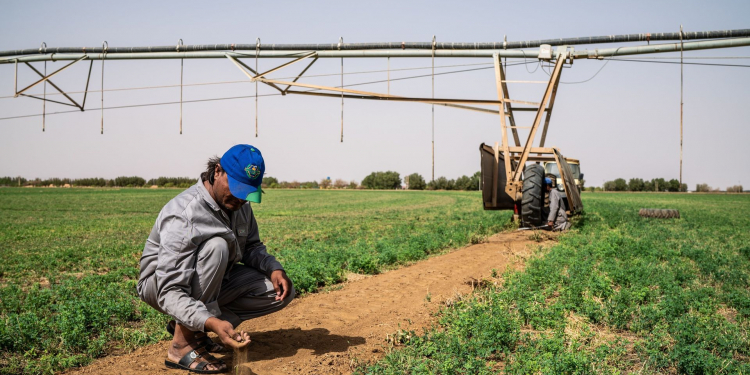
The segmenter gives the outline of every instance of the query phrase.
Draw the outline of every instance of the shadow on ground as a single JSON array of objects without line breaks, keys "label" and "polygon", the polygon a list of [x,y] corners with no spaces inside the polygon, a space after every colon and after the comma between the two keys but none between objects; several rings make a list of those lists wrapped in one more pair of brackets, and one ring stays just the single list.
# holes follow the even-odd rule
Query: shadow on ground
[{"label": "shadow on ground", "polygon": [[249,362],[264,361],[293,356],[301,349],[313,350],[312,356],[318,356],[333,352],[345,352],[350,347],[365,344],[365,337],[347,336],[330,334],[329,329],[319,328],[305,330],[297,328],[251,333],[251,343],[247,348],[247,354],[227,353],[223,360],[229,364],[234,363],[235,355],[246,357],[239,360],[243,362]]}]

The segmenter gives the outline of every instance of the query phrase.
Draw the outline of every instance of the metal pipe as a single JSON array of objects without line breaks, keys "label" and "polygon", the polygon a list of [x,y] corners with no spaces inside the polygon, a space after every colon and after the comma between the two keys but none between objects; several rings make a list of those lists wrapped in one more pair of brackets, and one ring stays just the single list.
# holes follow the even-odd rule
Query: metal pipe
[{"label": "metal pipe", "polygon": [[573,58],[600,58],[614,56],[635,55],[657,53],[680,52],[681,50],[686,51],[722,48],[742,47],[750,45],[750,38],[739,38],[735,39],[730,39],[714,41],[702,41],[686,43],[676,43],[653,45],[629,47],[623,47],[603,49],[575,51]]},{"label": "metal pipe", "polygon": [[[556,45],[572,45],[673,40],[680,40],[680,33],[675,32],[667,33],[645,33],[582,37],[506,42],[442,42],[435,45],[435,50],[492,50],[526,48],[537,47],[543,44]],[[335,43],[315,44],[261,44],[259,50],[264,51],[324,51],[375,50],[388,49],[401,50],[424,49],[429,50],[433,45],[429,42],[382,42],[378,43],[352,43],[339,45]],[[684,32],[683,39],[708,39],[750,37],[750,29],[737,29],[733,30],[724,30],[689,32]],[[222,51],[255,51],[257,46],[253,44],[212,44],[210,45],[192,45],[180,46],[179,50],[191,52]],[[173,52],[177,51],[174,45],[169,46],[109,47],[106,54],[125,53],[154,53]],[[47,53],[57,54],[64,53],[102,53],[105,48],[97,47],[59,47],[55,48],[47,48]],[[0,51],[0,56],[29,55],[40,54],[39,48]]]},{"label": "metal pipe", "polygon": [[[205,52],[169,52],[147,53],[106,53],[106,60],[184,59],[223,58],[230,56],[237,58],[250,58],[256,55],[237,52],[229,52],[207,51]],[[680,43],[664,44],[574,51],[573,58],[598,58],[618,56],[673,52],[680,52]],[[383,58],[387,57],[402,58],[432,58],[432,50],[371,50],[349,51],[317,51],[317,58]],[[435,50],[435,57],[444,58],[490,58],[495,54],[504,58],[520,58],[537,59],[539,51],[507,50]],[[79,54],[56,54],[25,56],[14,56],[0,60],[0,64],[14,63],[16,59],[20,62],[74,60],[79,59],[85,56],[93,60],[101,60],[103,55],[91,53]],[[750,37],[713,41],[701,41],[684,43],[684,51],[750,46]],[[309,54],[310,50],[304,51],[259,51],[258,58],[296,58]]]}]

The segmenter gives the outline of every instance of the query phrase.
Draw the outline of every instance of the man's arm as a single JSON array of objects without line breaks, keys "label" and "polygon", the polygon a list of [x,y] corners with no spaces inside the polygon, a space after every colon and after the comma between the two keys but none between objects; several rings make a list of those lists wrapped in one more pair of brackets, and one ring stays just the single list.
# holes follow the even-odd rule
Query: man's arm
[{"label": "man's arm", "polygon": [[286,298],[292,288],[292,282],[286,275],[284,270],[280,263],[271,255],[267,253],[266,247],[260,240],[257,223],[251,210],[250,212],[248,236],[245,247],[245,251],[242,260],[245,265],[259,270],[269,277],[276,293],[276,300],[278,301]]},{"label": "man's arm", "polygon": [[204,303],[191,297],[192,290],[190,282],[195,272],[195,259],[197,248],[193,243],[192,238],[198,234],[191,224],[183,217],[179,215],[167,215],[160,224],[160,242],[156,272],[159,308],[192,331],[203,331],[206,320],[214,315],[208,309]]},{"label": "man's arm", "polygon": [[275,257],[267,253],[266,246],[260,241],[258,226],[251,209],[248,222],[248,236],[245,245],[242,261],[246,266],[257,269],[269,277],[270,277],[273,271],[278,270],[283,270],[282,266],[275,258]]}]

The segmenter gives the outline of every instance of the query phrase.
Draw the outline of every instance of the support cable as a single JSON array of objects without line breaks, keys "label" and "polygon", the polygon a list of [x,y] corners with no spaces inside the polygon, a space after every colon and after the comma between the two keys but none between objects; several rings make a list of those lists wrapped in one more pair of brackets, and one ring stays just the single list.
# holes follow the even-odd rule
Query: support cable
[{"label": "support cable", "polygon": [[[434,181],[435,167],[434,159],[435,151],[435,141],[434,132],[435,134],[434,125],[434,111],[435,107],[434,104],[431,105],[432,109],[432,177],[431,181]],[[437,36],[433,35],[432,42],[432,69],[431,73],[432,87],[432,97],[434,100],[434,64],[436,41],[436,37]]]},{"label": "support cable", "polygon": [[[178,100],[173,102],[161,102],[109,107],[92,108],[91,110],[118,109],[134,108],[166,105],[179,104]],[[215,98],[211,98],[191,100],[185,100],[184,103],[194,103],[216,101],[230,100],[251,98],[254,96],[248,96],[223,97]],[[438,73],[434,75],[442,75],[460,73],[477,70],[492,69],[490,68],[477,68],[471,69]],[[25,115],[5,117],[0,117],[0,120],[7,120],[41,116],[41,114],[34,114],[30,115]],[[343,87],[349,87],[372,84],[382,83],[386,80],[377,80],[346,85]],[[398,78],[392,80],[404,80],[429,77],[431,75],[422,75]],[[80,110],[74,110],[70,111],[62,111],[49,113],[49,115],[65,114],[67,113],[80,112]],[[279,93],[275,93],[269,94],[257,95],[260,97],[283,96]],[[508,66],[521,65],[525,63],[520,62],[508,64]],[[320,91],[317,89],[313,89],[309,92]],[[106,91],[114,91],[112,90],[103,90]]]},{"label": "support cable", "polygon": [[[258,136],[258,82],[256,79],[255,84],[255,133],[256,139]],[[255,65],[256,73],[258,70],[258,58],[260,49],[261,39],[257,37],[256,44],[256,54]]]},{"label": "support cable", "polygon": [[[344,94],[342,90],[341,95],[341,123],[340,142],[343,143],[343,137],[344,115]],[[343,62],[344,60],[342,56],[341,61],[341,87],[345,86],[344,85],[344,71]],[[340,50],[343,43],[343,37],[340,37],[338,47],[339,51]]]},{"label": "support cable", "polygon": [[680,55],[680,173],[680,191],[682,188],[682,177],[683,155],[683,96],[683,73],[684,69],[683,60],[683,28],[680,24],[680,48],[681,46]]},{"label": "support cable", "polygon": [[104,104],[104,63],[106,56],[108,44],[107,41],[104,41],[102,47],[101,59],[102,61],[102,65],[101,90],[101,117],[100,134],[104,135],[103,134]]},{"label": "support cable", "polygon": [[[43,104],[43,117],[42,115],[43,121],[43,132],[45,132],[46,124],[46,88],[47,82],[45,81],[43,85],[44,88],[42,104]],[[46,77],[47,73],[47,63],[45,60],[44,65],[44,74]]]},{"label": "support cable", "polygon": [[[45,79],[43,86],[43,91],[44,89],[43,96],[43,112],[42,116],[43,122],[43,132],[47,131],[46,130],[46,90],[47,82]],[[46,44],[44,41],[40,47],[40,52],[44,49],[44,53],[46,53]],[[47,63],[45,60],[44,65],[44,75],[46,78],[47,74]]]},{"label": "support cable", "polygon": [[387,81],[388,79],[387,88],[387,94],[391,95],[390,94],[390,57],[388,57],[387,60]]},{"label": "support cable", "polygon": [[[610,61],[670,64],[680,64],[680,61],[647,61],[642,59],[679,59],[679,57],[641,57],[638,59],[615,58]],[[136,87],[116,88],[103,90],[109,92],[154,89],[175,88],[181,85],[160,85],[158,86],[144,86]],[[188,84],[184,84],[185,87],[231,84],[241,84],[250,83],[245,78],[244,80],[207,82]],[[750,68],[750,65],[730,64],[696,63],[685,62],[684,65]],[[683,59],[750,59],[750,56],[699,57],[692,56],[687,56]],[[474,64],[459,64],[453,65],[435,66],[436,69],[444,68],[485,65],[492,65],[492,63],[476,63]],[[345,72],[344,75],[350,75],[369,74],[387,72],[389,70],[369,70],[371,71]],[[302,79],[316,78],[334,76],[339,76],[341,73],[324,74],[312,75],[300,77]],[[425,67],[419,67],[396,69],[391,69],[392,72],[403,71],[432,69],[429,65]],[[97,93],[102,90],[90,90],[88,91],[75,91],[67,92],[68,94]],[[474,69],[455,71],[443,73],[436,73],[436,75],[473,71]],[[424,76],[409,76],[405,78],[392,79],[392,81],[404,79],[418,78]],[[14,95],[0,96],[0,99],[14,99]],[[275,78],[280,80],[297,78],[297,76]],[[62,93],[56,92],[52,92],[47,95],[63,95]],[[504,64],[507,69],[508,65],[506,56]],[[519,65],[525,63],[515,63],[511,65]],[[535,60],[526,64],[532,63],[536,64]],[[17,92],[17,79],[15,87]],[[15,64],[19,61],[13,60]],[[388,82],[386,80],[377,82]]]},{"label": "support cable", "polygon": [[[176,84],[174,85],[144,86],[136,87],[116,88],[104,90],[108,92],[171,88],[176,88],[181,86]],[[222,81],[208,82],[189,84],[183,84],[186,87],[214,85],[231,84],[244,84],[249,83],[247,79],[232,81]],[[435,66],[435,68],[444,68],[470,66],[492,65],[489,63],[479,63],[477,64],[463,64],[439,66]],[[345,72],[344,75],[369,74],[387,72],[387,70],[371,70],[373,71]],[[464,70],[450,71],[442,73],[437,73],[434,75],[440,75],[467,72],[486,69],[492,69],[492,66],[487,68],[471,69]],[[302,79],[335,76],[339,76],[340,72],[336,73],[313,75],[298,77]],[[431,69],[430,65],[425,67],[421,67],[397,69],[392,69],[392,71],[402,71]],[[430,76],[430,74],[425,75],[410,76],[399,78],[391,79],[391,81],[425,77]],[[68,94],[76,94],[89,92],[94,93],[102,92],[99,90],[91,90],[89,91],[76,91],[68,92]],[[14,99],[15,95],[0,96],[0,99]],[[290,79],[299,78],[296,76],[280,77],[274,79]],[[57,93],[53,92],[48,95],[64,95],[61,93]],[[381,80],[379,81],[374,81],[371,83],[387,82],[387,80]],[[353,84],[355,85],[370,84],[369,81],[364,83]],[[679,64],[679,62],[660,62],[663,63],[670,63]],[[735,65],[743,67],[750,67],[750,65]],[[614,60],[617,61],[632,61],[630,60]],[[525,63],[515,63],[514,65],[519,65]],[[642,61],[646,63],[652,61]],[[725,65],[716,65],[720,67]],[[347,87],[352,85],[346,85]]]},{"label": "support cable", "polygon": [[[181,59],[181,63],[180,86],[180,124],[179,122],[180,128],[180,136],[183,132],[183,83],[184,63],[184,59]],[[177,52],[180,52],[180,47],[184,45],[182,39],[179,39],[176,49],[177,49]]]}]

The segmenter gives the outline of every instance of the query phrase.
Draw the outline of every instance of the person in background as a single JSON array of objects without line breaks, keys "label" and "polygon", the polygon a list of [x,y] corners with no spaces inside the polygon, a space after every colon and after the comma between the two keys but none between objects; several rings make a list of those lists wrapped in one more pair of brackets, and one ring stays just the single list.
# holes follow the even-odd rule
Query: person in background
[{"label": "person in background", "polygon": [[547,220],[547,224],[550,230],[559,231],[564,231],[569,229],[571,225],[568,219],[562,195],[553,185],[556,181],[550,178],[545,178],[545,182],[546,188],[549,194],[550,203],[549,208],[549,212]]},{"label": "person in background", "polygon": [[[225,346],[236,349],[246,346],[250,341],[248,334],[234,329],[243,321],[275,312],[287,306],[295,296],[295,291],[281,264],[266,251],[266,247],[260,240],[258,226],[249,202],[261,203],[261,184],[265,167],[264,159],[256,147],[241,144],[231,148],[220,158],[210,158],[197,183],[175,197],[162,208],[146,243],[140,262],[140,275],[137,288],[140,298],[155,309],[172,317],[166,328],[174,336],[165,361],[167,367],[199,373],[215,373],[228,371],[226,364],[209,353],[223,351]],[[206,332],[214,332],[220,341],[215,343],[207,336]]]}]

